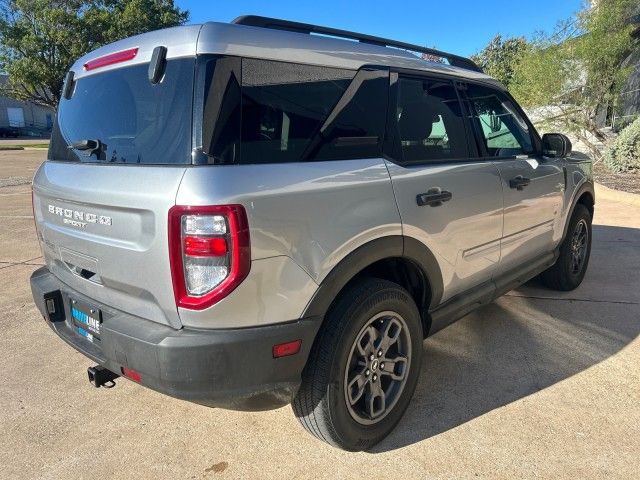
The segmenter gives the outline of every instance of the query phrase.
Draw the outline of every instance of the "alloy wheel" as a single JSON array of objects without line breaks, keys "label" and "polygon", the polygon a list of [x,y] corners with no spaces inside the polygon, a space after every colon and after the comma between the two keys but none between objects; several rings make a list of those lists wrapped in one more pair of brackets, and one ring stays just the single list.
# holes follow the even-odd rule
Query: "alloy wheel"
[{"label": "alloy wheel", "polygon": [[362,424],[374,424],[383,419],[394,407],[401,395],[407,382],[411,359],[411,346],[408,328],[404,319],[396,312],[386,311],[373,316],[361,329],[352,345],[344,378],[344,389],[347,408],[353,419]]}]

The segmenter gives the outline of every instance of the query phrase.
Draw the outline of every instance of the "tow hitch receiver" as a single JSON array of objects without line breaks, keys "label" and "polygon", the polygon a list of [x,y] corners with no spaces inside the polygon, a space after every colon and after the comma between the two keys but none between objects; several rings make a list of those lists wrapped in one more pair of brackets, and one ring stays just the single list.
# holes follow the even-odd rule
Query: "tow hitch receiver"
[{"label": "tow hitch receiver", "polygon": [[89,382],[97,388],[102,386],[106,388],[111,388],[116,385],[114,380],[120,376],[105,368],[99,365],[93,367],[89,367],[87,371],[89,380]]}]

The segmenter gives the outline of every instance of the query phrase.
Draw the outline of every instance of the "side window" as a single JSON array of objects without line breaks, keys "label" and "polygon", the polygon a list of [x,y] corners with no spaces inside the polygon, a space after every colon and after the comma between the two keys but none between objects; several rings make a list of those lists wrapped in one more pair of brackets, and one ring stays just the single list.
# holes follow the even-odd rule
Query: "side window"
[{"label": "side window", "polygon": [[203,128],[203,150],[215,164],[245,164],[364,158],[380,156],[386,117],[388,93],[388,71],[366,70],[355,71],[271,61],[222,57],[207,63]]},{"label": "side window", "polygon": [[345,92],[356,72],[351,71],[279,62],[248,59],[242,59],[242,100],[241,157],[239,163],[273,163],[298,161],[302,159],[308,144],[320,129],[334,107]]},{"label": "side window", "polygon": [[311,139],[305,150],[304,159],[326,160],[343,159],[372,158],[380,156],[386,120],[388,97],[389,72],[377,70],[360,70],[356,75],[322,126]]},{"label": "side window", "polygon": [[482,137],[489,156],[502,157],[507,157],[519,154],[532,154],[534,150],[528,126],[512,102],[507,96],[496,90],[487,87],[475,85],[468,85],[467,96],[470,103],[470,110],[472,114],[472,121],[476,124],[476,128],[482,132]]},{"label": "side window", "polygon": [[241,59],[234,57],[228,57],[207,61],[206,66],[207,85],[205,89],[202,130],[203,142],[203,151],[209,155],[216,163],[227,164],[235,163],[236,159],[239,155],[240,145],[241,99]]},{"label": "side window", "polygon": [[414,79],[401,77],[398,82],[397,122],[404,163],[416,163],[433,160],[462,159],[468,157],[468,151],[463,119],[457,94],[452,84],[447,81]]}]

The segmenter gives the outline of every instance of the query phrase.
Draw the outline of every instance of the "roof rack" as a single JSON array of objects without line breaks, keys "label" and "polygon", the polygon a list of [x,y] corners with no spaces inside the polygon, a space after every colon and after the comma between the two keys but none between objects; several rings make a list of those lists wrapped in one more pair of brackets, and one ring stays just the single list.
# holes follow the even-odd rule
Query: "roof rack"
[{"label": "roof rack", "polygon": [[239,16],[231,22],[235,24],[309,34],[315,33],[354,40],[364,43],[387,47],[393,47],[408,50],[446,59],[450,65],[483,73],[482,69],[474,62],[471,59],[430,48],[379,37],[333,28],[254,15]]}]

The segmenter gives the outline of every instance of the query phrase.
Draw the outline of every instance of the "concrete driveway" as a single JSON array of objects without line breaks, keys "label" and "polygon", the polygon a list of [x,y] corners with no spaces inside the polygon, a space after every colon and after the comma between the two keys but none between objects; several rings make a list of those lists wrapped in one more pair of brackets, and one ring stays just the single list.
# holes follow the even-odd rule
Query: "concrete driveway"
[{"label": "concrete driveway", "polygon": [[[0,188],[0,365],[0,478],[129,478],[334,478],[637,478],[640,470],[640,216],[640,207],[603,197],[597,200],[591,265],[584,284],[574,292],[559,294],[542,288],[534,282],[473,313],[424,342],[425,357],[421,379],[411,406],[395,432],[372,452],[352,454],[330,448],[308,436],[298,424],[289,407],[265,413],[245,413],[206,408],[166,397],[122,379],[112,390],[90,388],[85,373],[91,362],[59,340],[47,327],[31,302],[28,278],[42,261],[35,239],[31,214],[29,185],[17,179]],[[31,177],[44,152],[0,152],[0,179]]]}]

